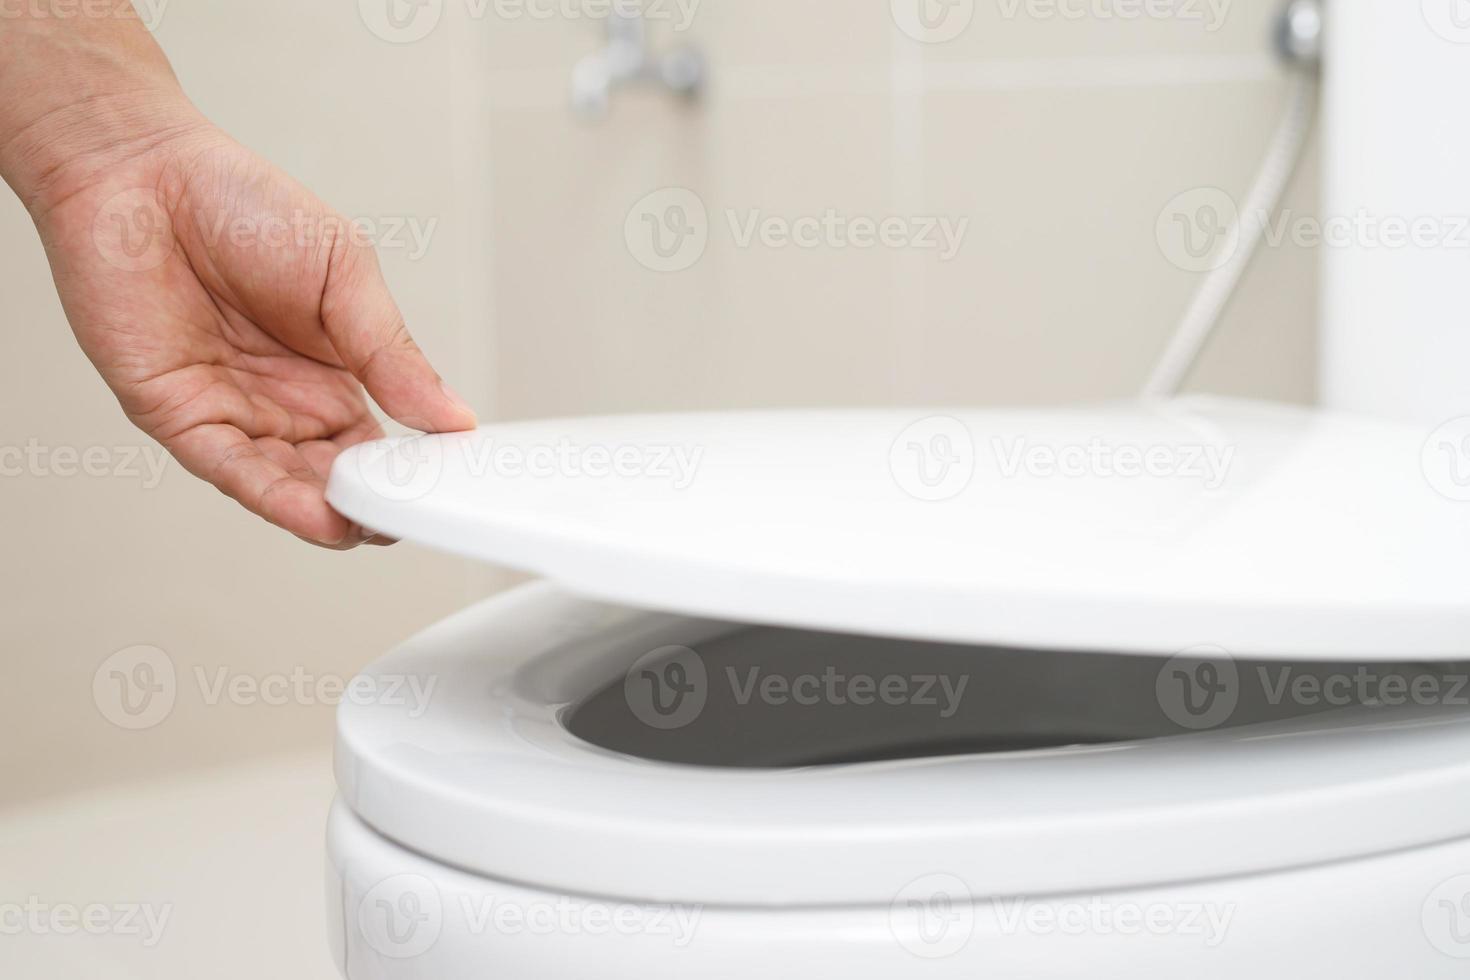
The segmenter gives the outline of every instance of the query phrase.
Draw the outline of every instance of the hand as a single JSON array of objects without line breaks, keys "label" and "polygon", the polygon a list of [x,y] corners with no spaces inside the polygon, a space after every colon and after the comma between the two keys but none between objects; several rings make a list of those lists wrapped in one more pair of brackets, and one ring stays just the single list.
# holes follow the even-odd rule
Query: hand
[{"label": "hand", "polygon": [[319,545],[347,549],[372,536],[329,508],[322,493],[332,460],[346,447],[382,435],[365,401],[363,389],[394,419],[427,432],[473,428],[474,413],[443,384],[412,339],[380,273],[374,252],[353,227],[296,182],[213,127],[182,100],[177,106],[150,112],[148,131],[159,135],[68,162],[28,203],[47,249],[59,294],[78,340],[133,422],[161,443],[181,464],[268,521]]}]

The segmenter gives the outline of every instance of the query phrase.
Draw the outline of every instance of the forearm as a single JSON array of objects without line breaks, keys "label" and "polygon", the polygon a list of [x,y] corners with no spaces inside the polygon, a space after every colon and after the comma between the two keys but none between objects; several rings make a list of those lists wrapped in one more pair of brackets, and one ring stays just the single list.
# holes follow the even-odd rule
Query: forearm
[{"label": "forearm", "polygon": [[33,212],[41,202],[62,198],[90,179],[97,170],[138,153],[186,128],[204,125],[202,119],[185,98],[163,52],[130,7],[111,0],[0,0],[0,174]]}]

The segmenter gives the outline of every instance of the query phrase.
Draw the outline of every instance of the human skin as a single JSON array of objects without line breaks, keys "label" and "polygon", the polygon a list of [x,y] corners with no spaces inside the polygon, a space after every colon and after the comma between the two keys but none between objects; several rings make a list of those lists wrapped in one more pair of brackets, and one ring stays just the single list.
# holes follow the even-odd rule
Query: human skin
[{"label": "human skin", "polygon": [[380,540],[332,510],[323,497],[331,462],[346,447],[382,435],[364,394],[395,420],[428,432],[473,428],[475,415],[441,380],[412,339],[381,274],[373,248],[349,223],[304,187],[212,125],[185,96],[162,51],[131,9],[100,3],[90,17],[69,0],[29,0],[0,20],[0,174],[21,199],[40,233],[63,307],[78,342],[134,424],[165,447],[183,466],[268,521],[318,545],[337,549]]}]

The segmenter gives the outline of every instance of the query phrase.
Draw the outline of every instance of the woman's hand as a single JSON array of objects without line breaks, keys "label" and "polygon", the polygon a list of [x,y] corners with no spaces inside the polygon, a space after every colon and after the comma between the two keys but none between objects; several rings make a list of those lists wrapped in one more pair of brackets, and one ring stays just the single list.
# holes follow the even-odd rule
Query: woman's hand
[{"label": "woman's hand", "polygon": [[137,77],[129,58],[110,59],[105,51],[88,51],[94,96],[37,114],[4,143],[5,174],[30,209],[47,251],[58,291],[77,339],[132,421],[168,449],[179,462],[263,518],[319,545],[349,548],[371,535],[334,512],[322,497],[327,473],[335,456],[348,446],[380,435],[363,390],[391,417],[426,432],[473,428],[474,413],[444,386],[412,339],[379,271],[374,251],[357,230],[299,184],[210,125],[171,85],[172,74]]}]

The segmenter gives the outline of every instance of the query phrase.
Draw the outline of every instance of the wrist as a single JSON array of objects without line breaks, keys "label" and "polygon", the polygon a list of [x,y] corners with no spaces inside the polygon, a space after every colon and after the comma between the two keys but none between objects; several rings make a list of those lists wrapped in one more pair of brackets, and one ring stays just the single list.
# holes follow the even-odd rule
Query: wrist
[{"label": "wrist", "polygon": [[185,97],[164,56],[142,25],[131,18],[99,22],[92,19],[24,18],[0,21],[0,41],[9,49],[0,70],[0,90],[7,94],[0,102],[0,174],[33,213],[103,177],[108,170],[209,124]]}]

